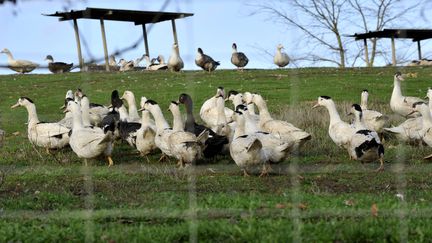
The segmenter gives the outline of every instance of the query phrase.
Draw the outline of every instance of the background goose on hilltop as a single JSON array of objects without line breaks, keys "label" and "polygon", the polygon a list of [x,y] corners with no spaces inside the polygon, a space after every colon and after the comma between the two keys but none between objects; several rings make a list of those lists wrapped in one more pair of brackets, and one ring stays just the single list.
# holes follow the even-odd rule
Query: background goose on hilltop
[{"label": "background goose on hilltop", "polygon": [[39,66],[39,64],[26,60],[15,60],[11,52],[6,48],[4,48],[0,53],[3,53],[7,55],[8,59],[8,66],[10,69],[19,73],[27,73],[32,71]]},{"label": "background goose on hilltop", "polygon": [[242,52],[238,52],[236,43],[233,43],[232,46],[232,55],[231,60],[232,64],[236,66],[239,70],[243,70],[243,68],[247,65],[249,60],[248,59],[246,55]]},{"label": "background goose on hilltop", "polygon": [[284,49],[283,45],[281,44],[280,43],[277,47],[276,53],[274,57],[274,62],[277,66],[281,68],[286,66],[289,64],[290,60],[288,56],[285,52],[282,52],[282,49]]},{"label": "background goose on hilltop", "polygon": [[206,71],[210,72],[215,70],[220,64],[219,62],[215,61],[209,56],[205,54],[201,48],[198,48],[197,53],[195,60],[196,65]]},{"label": "background goose on hilltop", "polygon": [[177,43],[174,43],[173,46],[171,55],[168,60],[168,69],[172,71],[179,72],[182,68],[183,70],[184,65],[183,61],[180,56],[179,51],[179,47]]},{"label": "background goose on hilltop", "polygon": [[54,62],[54,60],[52,56],[51,55],[47,55],[45,59],[47,62],[48,60],[48,68],[50,72],[55,73],[61,73],[70,72],[71,68],[72,70],[73,63],[68,64],[64,62]]}]

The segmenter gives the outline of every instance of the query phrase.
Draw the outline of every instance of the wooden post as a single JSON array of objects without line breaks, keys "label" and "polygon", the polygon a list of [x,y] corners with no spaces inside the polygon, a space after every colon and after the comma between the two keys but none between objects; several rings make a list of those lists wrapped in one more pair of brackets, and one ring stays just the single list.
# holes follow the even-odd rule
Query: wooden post
[{"label": "wooden post", "polygon": [[420,40],[417,41],[418,53],[418,57],[420,61],[422,58],[421,47]]},{"label": "wooden post", "polygon": [[364,41],[365,55],[365,59],[367,66],[368,67],[372,66],[370,64],[368,53],[368,49],[367,40],[365,37]]},{"label": "wooden post", "polygon": [[148,43],[147,33],[145,24],[142,24],[143,34],[144,39],[145,51],[146,55],[150,57]]},{"label": "wooden post", "polygon": [[175,21],[173,18],[171,21],[172,25],[174,40],[175,43],[179,44],[178,42],[176,28]]},{"label": "wooden post", "polygon": [[395,66],[396,66],[396,58],[395,47],[395,43],[394,36],[392,36],[391,39],[392,56],[392,65]]},{"label": "wooden post", "polygon": [[105,31],[104,23],[103,18],[100,18],[101,31],[103,43],[104,53],[105,61],[106,71],[110,71],[109,62],[107,46]]},{"label": "wooden post", "polygon": [[78,57],[80,69],[82,72],[84,64],[83,63],[81,48],[80,42],[79,31],[77,21],[77,19],[73,19],[75,35],[76,39],[77,47]]}]

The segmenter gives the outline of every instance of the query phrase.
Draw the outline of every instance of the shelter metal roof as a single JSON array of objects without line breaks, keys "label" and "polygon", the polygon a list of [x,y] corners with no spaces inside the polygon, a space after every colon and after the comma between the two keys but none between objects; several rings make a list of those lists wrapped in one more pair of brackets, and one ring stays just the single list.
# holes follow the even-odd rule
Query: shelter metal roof
[{"label": "shelter metal roof", "polygon": [[432,29],[385,29],[381,31],[370,31],[366,33],[365,33],[350,35],[350,37],[355,37],[356,40],[359,40],[371,38],[404,38],[411,39],[414,41],[419,41],[427,39],[432,38]]},{"label": "shelter metal roof", "polygon": [[99,19],[103,18],[105,20],[122,21],[133,22],[137,25],[152,23],[156,23],[164,21],[178,19],[188,17],[194,15],[191,13],[165,12],[147,11],[127,10],[115,9],[93,8],[87,8],[84,10],[80,10],[76,11],[72,10],[68,12],[58,12],[51,14],[44,14],[45,16],[60,17],[58,21],[64,21],[83,18],[90,19]]}]

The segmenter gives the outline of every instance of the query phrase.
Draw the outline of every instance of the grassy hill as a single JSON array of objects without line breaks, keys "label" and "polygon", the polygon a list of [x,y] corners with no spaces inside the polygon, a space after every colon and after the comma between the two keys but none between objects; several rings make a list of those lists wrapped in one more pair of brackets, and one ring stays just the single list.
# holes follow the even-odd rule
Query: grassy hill
[{"label": "grassy hill", "polygon": [[[335,100],[343,119],[350,120],[345,114],[350,104],[359,102],[361,90],[368,89],[370,94],[370,107],[391,116],[390,124],[396,125],[404,120],[390,112],[389,105],[395,70],[409,75],[401,86],[405,95],[424,97],[432,76],[431,70],[427,67],[403,68],[390,67],[345,69],[319,68],[276,70],[249,70],[242,72],[222,69],[210,74],[196,71],[179,72],[74,73],[59,75],[0,75],[0,128],[8,133],[0,150],[0,171],[4,174],[0,187],[0,242],[17,241],[41,242],[67,240],[72,241],[194,241],[218,241],[283,242],[296,240],[313,241],[424,241],[432,237],[431,222],[431,182],[432,164],[421,159],[432,152],[431,148],[401,144],[393,138],[386,137],[385,172],[375,173],[378,163],[364,164],[349,160],[346,151],[336,147],[327,135],[328,115],[325,109],[310,109],[319,95],[329,95]],[[40,120],[55,121],[61,119],[63,115],[59,109],[68,89],[82,88],[93,103],[109,104],[111,90],[116,89],[122,94],[125,90],[132,90],[138,100],[141,95],[156,100],[165,111],[171,100],[177,100],[180,93],[187,92],[194,98],[196,115],[203,101],[215,94],[217,86],[224,86],[226,90],[250,91],[262,94],[275,117],[287,120],[311,133],[314,137],[299,152],[286,161],[274,167],[274,173],[267,177],[243,177],[239,169],[228,156],[221,156],[186,170],[176,170],[175,161],[158,163],[159,153],[144,159],[124,143],[116,145],[113,154],[115,166],[109,169],[103,160],[93,160],[88,167],[82,166],[82,161],[68,148],[48,156],[43,149],[32,147],[26,137],[27,112],[22,108],[10,110],[20,96],[27,96],[35,101]],[[166,118],[171,119],[171,114],[165,112]]]}]

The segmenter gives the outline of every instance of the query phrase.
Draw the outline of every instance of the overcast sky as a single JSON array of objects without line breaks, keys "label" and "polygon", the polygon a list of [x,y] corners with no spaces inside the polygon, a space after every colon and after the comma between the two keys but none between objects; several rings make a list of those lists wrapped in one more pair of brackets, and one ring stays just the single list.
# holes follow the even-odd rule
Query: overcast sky
[{"label": "overcast sky", "polygon": [[[163,11],[194,12],[194,16],[176,21],[181,55],[185,63],[185,69],[196,69],[194,58],[198,47],[202,47],[203,51],[222,63],[220,68],[234,68],[230,62],[232,42],[236,42],[239,50],[245,53],[249,57],[250,61],[247,68],[274,68],[271,56],[267,53],[274,53],[277,44],[282,43],[286,48],[286,52],[292,56],[300,55],[307,49],[298,38],[298,33],[267,21],[260,15],[250,16],[251,9],[246,6],[247,1],[220,0],[216,1],[204,0],[187,0],[185,1],[170,1]],[[0,48],[9,48],[16,59],[25,59],[44,64],[44,59],[47,54],[51,54],[56,61],[72,62],[78,63],[76,45],[72,22],[68,21],[59,22],[56,17],[47,17],[42,15],[64,10],[65,1],[29,0],[20,0],[17,5],[7,3],[0,6],[0,15],[2,19],[0,26]],[[109,54],[129,46],[143,36],[141,27],[128,22],[105,21],[105,25]],[[139,1],[90,0],[86,1],[73,1],[71,8],[77,10],[93,7],[159,11],[165,1],[157,0]],[[85,60],[89,60],[91,56],[98,58],[103,58],[103,51],[99,21],[82,19],[77,21],[82,34],[81,41],[88,43],[88,48],[83,47],[83,55]],[[170,54],[173,41],[171,23],[168,21],[152,25],[148,34],[151,58],[162,53],[167,61]],[[124,58],[128,60],[134,59],[144,54],[144,44],[140,43],[137,48],[121,54],[117,59]],[[7,60],[6,55],[0,55],[0,64],[6,64]],[[431,45],[426,43],[423,47],[424,53],[428,53],[427,49]],[[12,71],[0,68],[0,73],[11,73]],[[359,30],[352,30],[349,35]],[[40,70],[37,72],[47,72],[47,70]]]}]

